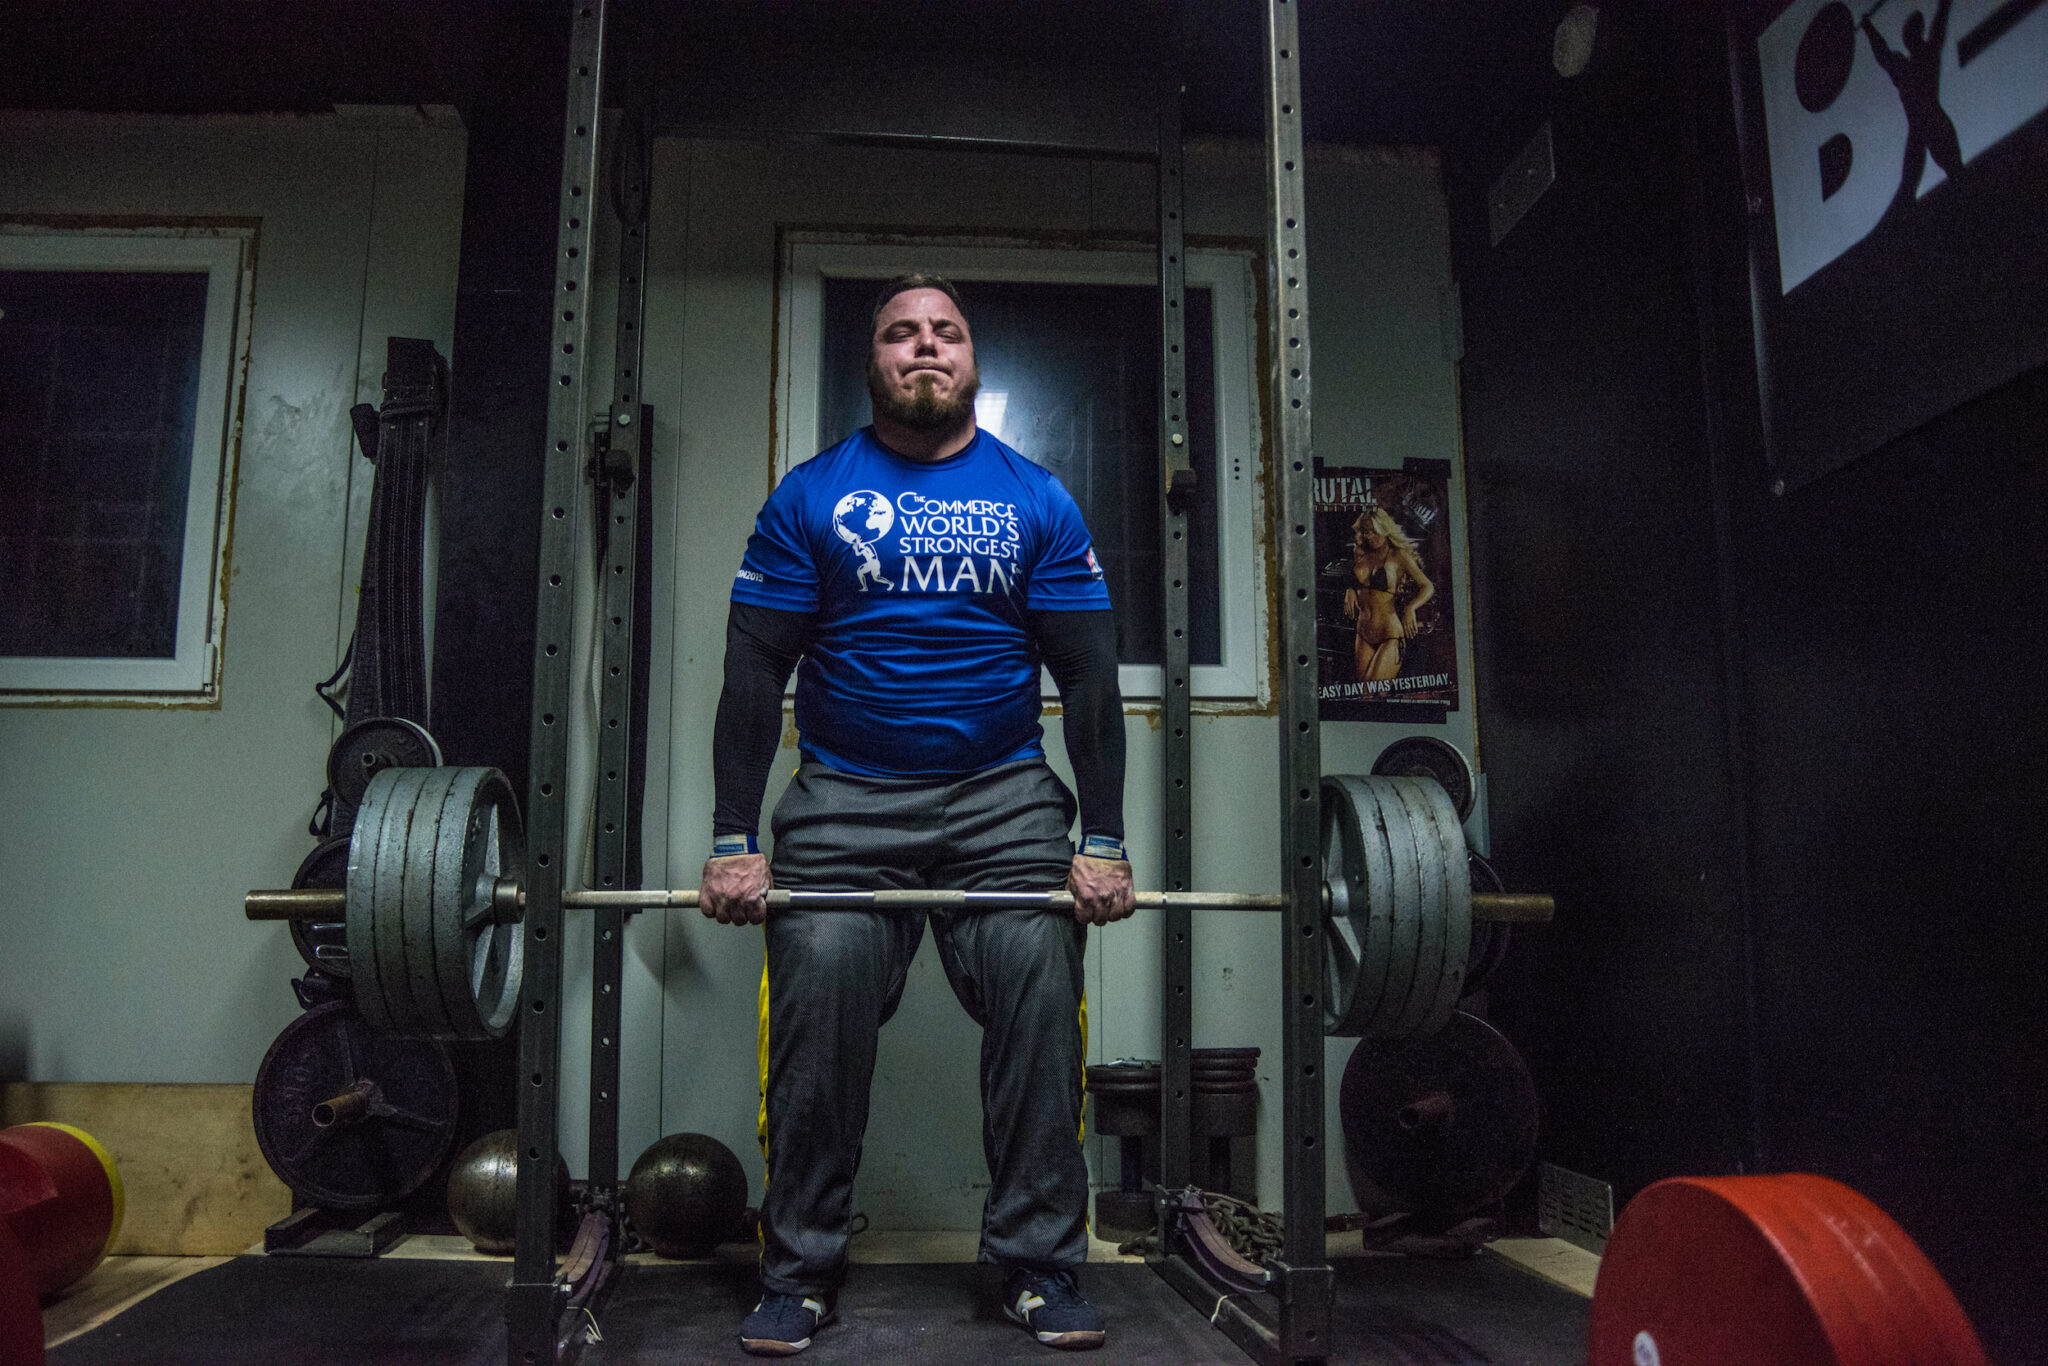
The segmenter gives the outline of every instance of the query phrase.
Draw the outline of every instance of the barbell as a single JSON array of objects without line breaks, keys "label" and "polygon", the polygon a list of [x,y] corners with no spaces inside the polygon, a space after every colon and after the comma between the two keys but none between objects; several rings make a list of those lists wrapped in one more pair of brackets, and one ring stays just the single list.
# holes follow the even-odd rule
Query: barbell
[{"label": "barbell", "polygon": [[[403,1036],[467,1041],[503,1037],[516,1017],[522,982],[525,840],[514,794],[502,772],[482,767],[386,768],[368,783],[351,838],[345,889],[251,890],[244,900],[248,920],[343,922],[357,1006],[373,1028]],[[1325,1028],[1332,1035],[1397,1038],[1432,1033],[1447,1021],[1462,994],[1473,920],[1544,921],[1555,911],[1549,895],[1472,892],[1462,825],[1441,784],[1411,776],[1336,776],[1323,779],[1321,821]],[[1068,892],[913,890],[834,892],[775,890],[768,893],[768,909],[952,910],[1018,908],[1072,911]],[[696,889],[566,890],[560,902],[566,910],[696,908]],[[1140,892],[1141,908],[1270,912],[1284,907],[1280,894],[1236,892]]]}]

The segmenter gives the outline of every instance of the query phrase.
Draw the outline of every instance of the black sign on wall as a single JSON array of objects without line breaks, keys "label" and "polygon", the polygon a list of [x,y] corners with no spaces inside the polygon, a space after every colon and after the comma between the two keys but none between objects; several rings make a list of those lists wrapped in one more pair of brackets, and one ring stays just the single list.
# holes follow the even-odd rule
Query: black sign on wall
[{"label": "black sign on wall", "polygon": [[1807,483],[2048,360],[2048,0],[1733,0],[1730,25],[1750,224],[1752,289],[1768,454],[1780,492]]}]

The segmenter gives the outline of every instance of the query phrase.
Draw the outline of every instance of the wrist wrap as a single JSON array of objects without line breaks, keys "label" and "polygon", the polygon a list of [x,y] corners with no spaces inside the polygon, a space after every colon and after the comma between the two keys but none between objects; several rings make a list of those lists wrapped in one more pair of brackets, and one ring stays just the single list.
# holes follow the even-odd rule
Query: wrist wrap
[{"label": "wrist wrap", "polygon": [[1079,853],[1085,857],[1114,861],[1127,861],[1127,854],[1122,840],[1108,835],[1091,834],[1084,836]]}]

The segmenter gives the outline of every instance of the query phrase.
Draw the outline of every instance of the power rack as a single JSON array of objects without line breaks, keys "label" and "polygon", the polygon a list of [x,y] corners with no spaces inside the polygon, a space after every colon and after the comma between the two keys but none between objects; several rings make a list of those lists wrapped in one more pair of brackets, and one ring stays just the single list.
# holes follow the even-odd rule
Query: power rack
[{"label": "power rack", "polygon": [[[1150,162],[1156,167],[1162,352],[1160,390],[1165,890],[1188,891],[1192,800],[1187,499],[1194,487],[1185,410],[1183,196],[1180,79],[1170,60],[1139,90],[1076,81],[1071,99],[1032,102],[1055,112],[1033,129],[1015,127],[988,105],[909,113],[827,102],[822,116],[751,96],[743,106],[707,87],[650,94],[635,82],[614,125],[610,209],[619,216],[621,243],[609,443],[594,467],[603,522],[602,683],[595,888],[619,888],[624,878],[629,779],[636,484],[646,451],[639,381],[648,207],[648,148],[654,133],[820,139]],[[1298,27],[1294,0],[1261,0],[1268,183],[1267,253],[1276,468],[1272,514],[1280,577],[1283,1051],[1285,1250],[1262,1273],[1276,1312],[1214,1280],[1198,1256],[1185,1252],[1178,1190],[1190,1181],[1192,988],[1191,912],[1169,908],[1163,922],[1160,1274],[1260,1361],[1316,1362],[1328,1355],[1332,1274],[1324,1253],[1323,935],[1318,841],[1320,752],[1315,683],[1309,339]],[[571,1255],[558,1275],[555,1263],[563,886],[575,504],[592,404],[583,369],[605,98],[608,0],[580,0],[572,10],[557,227],[557,267],[537,600],[524,919],[525,976],[520,1016],[518,1234],[507,1307],[509,1360],[516,1366],[572,1360],[581,1353],[587,1312],[601,1305],[623,1256],[617,1160],[622,909],[599,909],[595,923],[588,1195]]]}]

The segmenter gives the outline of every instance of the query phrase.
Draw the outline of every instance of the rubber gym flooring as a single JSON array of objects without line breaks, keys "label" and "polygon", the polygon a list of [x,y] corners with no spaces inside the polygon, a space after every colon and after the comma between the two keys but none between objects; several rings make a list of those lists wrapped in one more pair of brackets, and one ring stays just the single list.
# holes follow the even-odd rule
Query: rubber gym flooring
[{"label": "rubber gym flooring", "polygon": [[[499,1366],[504,1360],[503,1291],[507,1261],[345,1260],[244,1256],[172,1284],[100,1326],[49,1351],[50,1366],[156,1366],[160,1363],[245,1363],[282,1366]],[[1110,1317],[1110,1341],[1100,1352],[1066,1354],[1040,1347],[1000,1315],[994,1268],[953,1263],[854,1266],[834,1323],[823,1328],[802,1360],[815,1366],[1075,1362],[1077,1366],[1201,1366],[1250,1360],[1147,1267],[1131,1263],[1091,1265],[1083,1271],[1083,1289]],[[1378,1366],[1581,1366],[1590,1302],[1484,1253],[1462,1264],[1374,1256],[1337,1259],[1333,1362],[1371,1362]],[[599,1318],[603,1337],[583,1354],[592,1366],[743,1361],[734,1330],[759,1293],[753,1268],[726,1264],[630,1264]]]}]

